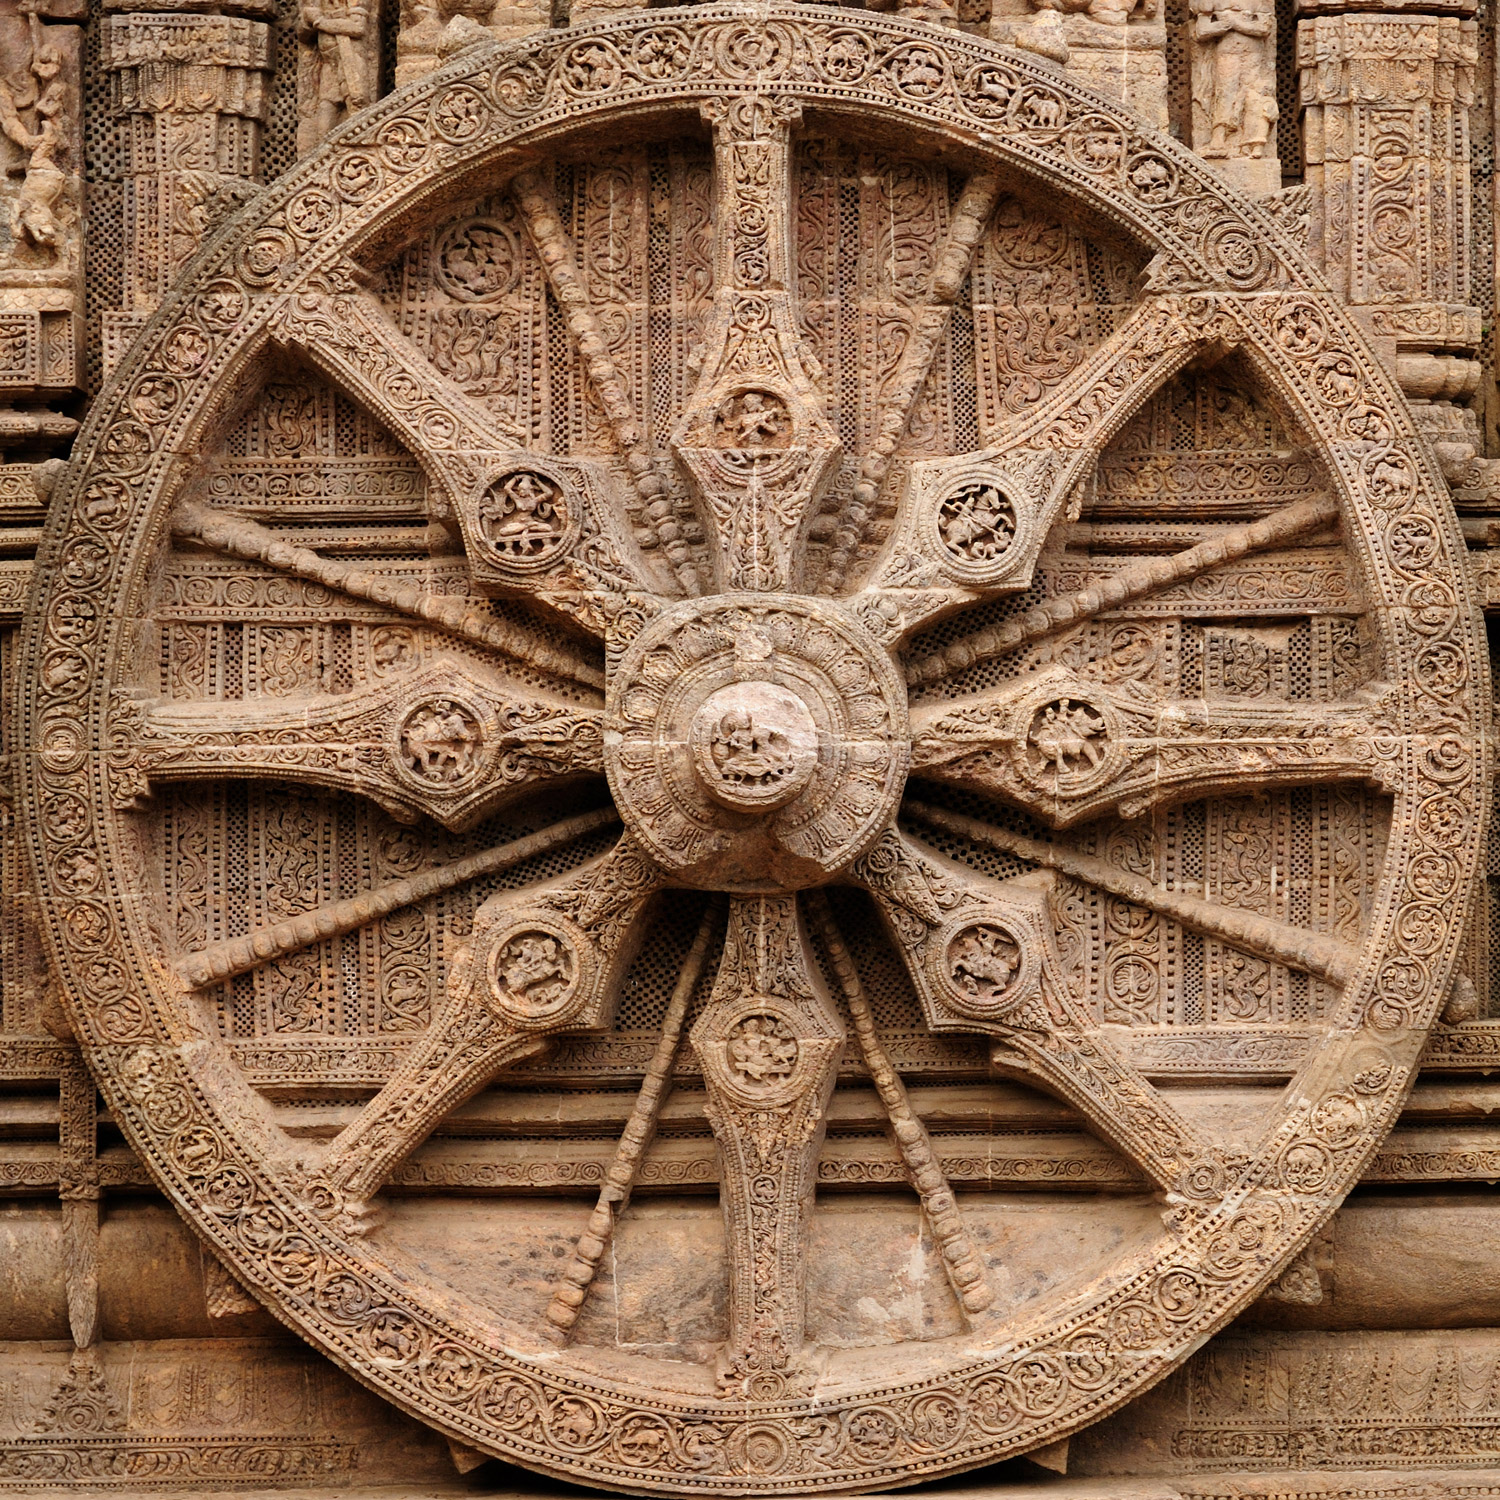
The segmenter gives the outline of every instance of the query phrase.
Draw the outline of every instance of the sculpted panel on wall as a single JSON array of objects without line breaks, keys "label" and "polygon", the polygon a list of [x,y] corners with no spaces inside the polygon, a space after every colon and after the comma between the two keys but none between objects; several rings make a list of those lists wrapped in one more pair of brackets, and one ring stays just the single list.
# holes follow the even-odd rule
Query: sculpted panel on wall
[{"label": "sculpted panel on wall", "polygon": [[[421,1484],[493,1459],[617,1494],[872,1492],[1022,1458],[1079,1475],[1164,1474],[1206,1496],[1225,1474],[1316,1469],[1310,1369],[1370,1386],[1333,1445],[1343,1469],[1486,1464],[1491,1350],[1483,1295],[1389,1283],[1429,1311],[1394,1315],[1359,1280],[1376,1220],[1335,1213],[1354,1185],[1482,1182],[1500,1149],[1454,1131],[1493,1052],[1484,921],[1491,672],[1450,481],[1489,494],[1475,421],[1431,382],[1479,382],[1467,289],[1416,252],[1399,285],[1334,228],[1338,203],[1405,265],[1396,223],[1338,186],[1442,178],[1427,206],[1468,194],[1455,146],[1405,134],[1369,179],[1330,121],[1399,114],[1342,88],[1361,18],[1316,16],[1298,45],[1320,51],[1321,198],[1281,186],[1276,14],[1196,3],[1167,17],[1050,5],[1015,17],[732,3],[553,17],[332,3],[99,17],[124,161],[125,292],[95,325],[107,357],[68,461],[8,465],[48,507],[27,604],[4,647],[13,809],[3,1018],[6,1078],[58,1079],[58,1152],[17,1156],[12,1244],[59,1274],[58,1293],[18,1295],[0,1475],[17,1484],[352,1484],[378,1472]],[[25,4],[5,25],[31,49],[9,92],[14,242],[79,297],[77,60]],[[1392,1431],[1403,1405],[1381,1365],[1465,1372],[1425,1391],[1420,1454]],[[146,1248],[193,1287],[190,1312],[120,1282]],[[1124,36],[1147,30],[1152,99],[1118,86]],[[160,1338],[208,1345],[200,1388],[156,1361]],[[1483,1190],[1451,1213],[1449,1259],[1489,1224]],[[1420,29],[1450,73],[1474,27]],[[295,144],[296,165],[261,188],[261,154]]]}]

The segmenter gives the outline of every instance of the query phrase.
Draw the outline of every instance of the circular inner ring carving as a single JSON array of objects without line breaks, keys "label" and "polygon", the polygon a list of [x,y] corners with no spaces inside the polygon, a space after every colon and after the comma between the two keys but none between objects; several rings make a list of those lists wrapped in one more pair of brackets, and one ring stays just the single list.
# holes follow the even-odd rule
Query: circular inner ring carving
[{"label": "circular inner ring carving", "polygon": [[617,732],[606,743],[606,768],[622,817],[662,865],[694,884],[733,890],[795,889],[821,883],[854,861],[878,835],[902,791],[907,760],[904,696],[887,655],[858,623],[835,605],[786,596],[723,596],[678,605],[648,625],[625,654],[610,689],[610,718]]}]

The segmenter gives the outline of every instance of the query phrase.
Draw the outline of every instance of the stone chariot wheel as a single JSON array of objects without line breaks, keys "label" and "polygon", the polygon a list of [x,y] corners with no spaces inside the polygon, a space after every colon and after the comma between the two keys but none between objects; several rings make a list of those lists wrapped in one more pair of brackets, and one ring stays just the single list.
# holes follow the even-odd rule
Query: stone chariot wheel
[{"label": "stone chariot wheel", "polygon": [[[483,1452],[611,1490],[761,1494],[880,1489],[1018,1454],[1089,1425],[1163,1376],[1279,1277],[1344,1195],[1395,1117],[1448,982],[1481,833],[1483,680],[1456,522],[1392,383],[1274,217],[1225,189],[1203,163],[1035,59],[924,22],[772,3],[656,11],[473,51],[366,111],[243,210],[201,253],[97,402],[51,520],[26,647],[25,814],[45,919],[77,1033],[127,1139],[205,1242],[281,1320],[396,1405]],[[593,1108],[609,1140],[559,1141],[557,1120]],[[876,1282],[893,1256],[916,1303],[904,1312]],[[1051,1189],[1022,1224],[1016,1186]]]}]

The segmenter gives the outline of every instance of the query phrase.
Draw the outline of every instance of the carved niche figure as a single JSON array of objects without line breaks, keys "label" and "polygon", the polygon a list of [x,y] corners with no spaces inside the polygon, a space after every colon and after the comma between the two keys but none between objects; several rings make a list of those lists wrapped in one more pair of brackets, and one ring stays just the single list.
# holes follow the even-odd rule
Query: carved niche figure
[{"label": "carved niche figure", "polygon": [[1275,72],[1276,25],[1274,8],[1262,0],[1192,0],[1193,63],[1192,68],[1193,134],[1194,146],[1204,157],[1262,159],[1275,156],[1274,133],[1278,115]]},{"label": "carved niche figure", "polygon": [[9,61],[0,77],[0,129],[25,157],[19,189],[9,204],[9,228],[15,243],[28,242],[55,259],[63,231],[61,201],[68,178],[58,159],[69,151],[64,133],[72,102],[68,86],[61,77],[63,59],[57,43],[48,39],[34,8],[25,7],[26,46],[6,48]]},{"label": "carved niche figure", "polygon": [[78,378],[76,314],[81,303],[81,205],[78,68],[80,31],[78,27],[42,24],[47,0],[0,0],[0,402],[70,395]]},{"label": "carved niche figure", "polygon": [[429,74],[452,54],[477,42],[492,38],[503,41],[531,33],[547,25],[551,9],[546,0],[401,0],[400,25],[397,43],[395,83],[399,86]]},{"label": "carved niche figure", "polygon": [[376,8],[363,0],[303,0],[299,13],[298,149],[302,154],[312,150],[339,122],[371,103],[378,62],[378,29]]},{"label": "carved niche figure", "polygon": [[997,0],[991,25],[991,35],[1065,64],[1088,85],[1126,103],[1142,118],[1165,129],[1167,122],[1166,33],[1158,0]]}]

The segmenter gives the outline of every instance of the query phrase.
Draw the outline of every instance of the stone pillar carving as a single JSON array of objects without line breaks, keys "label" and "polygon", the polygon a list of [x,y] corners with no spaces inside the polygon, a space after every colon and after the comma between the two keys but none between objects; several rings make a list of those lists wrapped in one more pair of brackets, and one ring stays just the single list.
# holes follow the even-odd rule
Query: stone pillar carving
[{"label": "stone pillar carving", "polygon": [[[1476,23],[1454,15],[1354,14],[1312,16],[1299,23],[1298,47],[1308,183],[1315,189],[1311,247],[1330,279],[1393,358],[1410,394],[1429,397],[1462,394],[1463,374],[1447,356],[1473,354],[1480,336],[1480,310],[1471,304],[1469,107],[1473,101],[1477,48]],[[1455,389],[1426,390],[1432,370],[1452,376]]]},{"label": "stone pillar carving", "polygon": [[120,120],[124,143],[126,252],[123,309],[105,313],[105,368],[111,368],[182,267],[218,221],[242,202],[259,179],[262,132],[267,118],[271,36],[268,24],[243,16],[166,13],[134,13],[108,17],[102,37],[102,62],[112,76],[112,104]]},{"label": "stone pillar carving", "polygon": [[1214,162],[1235,185],[1257,197],[1276,192],[1281,188],[1281,168],[1276,145],[1278,114],[1276,95],[1276,18],[1273,0],[1191,0],[1189,33],[1192,109],[1192,145],[1199,154]]},{"label": "stone pillar carving", "polygon": [[56,17],[83,13],[68,0],[0,0],[0,448],[18,447],[39,458],[76,429],[76,422],[44,408],[73,395],[80,382],[83,289],[80,93],[80,27],[52,23]]}]

